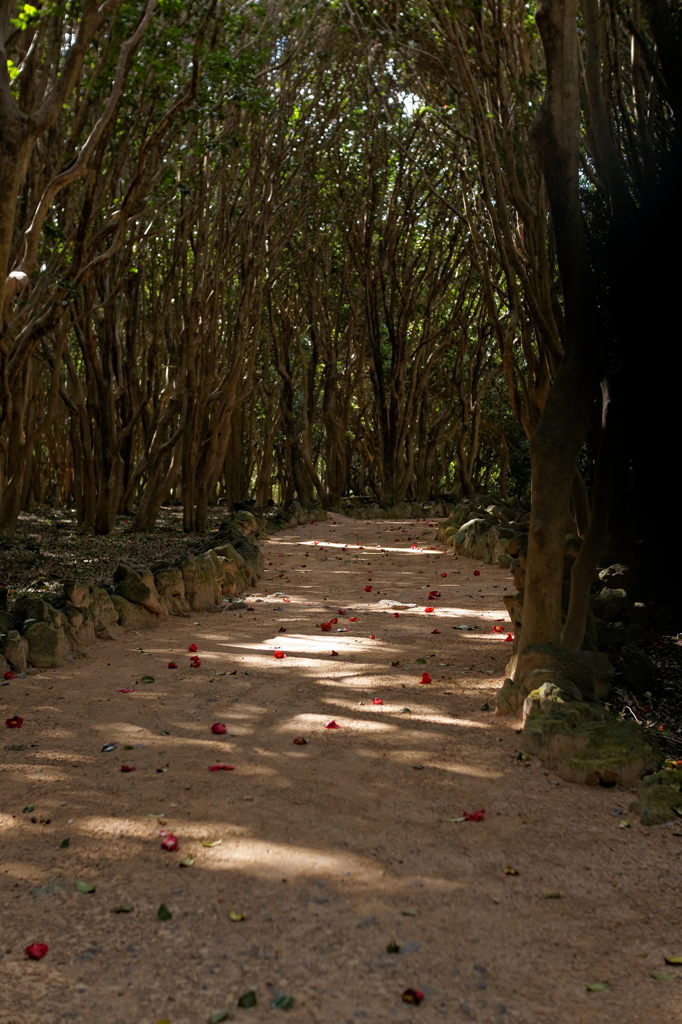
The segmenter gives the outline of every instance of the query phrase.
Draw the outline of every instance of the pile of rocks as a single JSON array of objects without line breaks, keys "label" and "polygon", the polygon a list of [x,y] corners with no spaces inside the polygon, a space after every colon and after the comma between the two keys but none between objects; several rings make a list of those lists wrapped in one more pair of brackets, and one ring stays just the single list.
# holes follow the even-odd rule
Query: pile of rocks
[{"label": "pile of rocks", "polygon": [[19,595],[11,605],[0,610],[0,675],[7,671],[24,672],[28,666],[41,669],[57,667],[78,656],[84,656],[84,650],[98,638],[114,638],[124,631],[154,628],[170,616],[237,606],[234,599],[263,575],[263,555],[255,541],[259,535],[258,520],[250,513],[241,511],[226,519],[209,539],[189,541],[187,553],[172,565],[160,562],[148,567],[121,563],[115,571],[111,585],[97,585],[94,577],[85,574],[65,580],[60,592],[37,595]]}]

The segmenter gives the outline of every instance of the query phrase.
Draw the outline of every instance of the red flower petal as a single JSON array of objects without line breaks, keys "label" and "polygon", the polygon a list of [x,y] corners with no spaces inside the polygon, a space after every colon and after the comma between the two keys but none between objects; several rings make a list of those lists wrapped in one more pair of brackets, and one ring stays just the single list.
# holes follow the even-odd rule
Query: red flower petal
[{"label": "red flower petal", "polygon": [[383,700],[379,698],[374,698],[372,703],[374,704],[372,705],[381,705],[383,704]]},{"label": "red flower petal", "polygon": [[338,656],[338,654],[339,652],[332,650],[331,652],[331,656]]},{"label": "red flower petal", "polygon": [[117,692],[122,693],[130,693],[135,691],[131,688],[124,688],[120,689],[117,689],[116,693]]},{"label": "red flower petal", "polygon": [[424,672],[422,677],[420,681],[421,684],[428,684],[432,682],[430,675],[426,672]]},{"label": "red flower petal", "polygon": [[341,609],[338,609],[338,614],[340,615],[344,615],[346,614],[345,610]]},{"label": "red flower petal", "polygon": [[308,741],[303,737],[297,737],[292,740],[293,744],[298,745],[307,745]]},{"label": "red flower petal", "polygon": [[132,772],[136,770],[136,767],[127,765],[123,765],[120,770],[122,771],[120,772],[127,773]]},{"label": "red flower petal", "polygon": [[172,661],[168,663],[168,669],[177,669],[178,665],[174,662]]},{"label": "red flower petal", "polygon": [[335,720],[332,720],[324,726],[327,729],[339,729],[340,727],[336,722]]},{"label": "red flower petal", "polygon": [[47,944],[35,942],[25,948],[25,952],[28,957],[33,960],[40,960],[48,953],[48,948]]},{"label": "red flower petal", "polygon": [[446,573],[448,572],[445,572],[441,573],[441,575],[442,578],[446,578],[448,574]]},{"label": "red flower petal", "polygon": [[330,625],[333,625],[338,623],[338,619],[339,618],[335,617],[330,620]]},{"label": "red flower petal", "polygon": [[284,659],[287,655],[283,652],[278,650],[274,652],[273,657],[276,659]]},{"label": "red flower petal", "polygon": [[432,598],[440,598],[441,596],[440,592],[436,590],[430,592],[429,597]]},{"label": "red flower petal", "polygon": [[234,766],[226,764],[217,764],[209,767],[209,772],[224,771],[229,771],[234,770]]},{"label": "red flower petal", "polygon": [[485,810],[483,808],[482,810],[470,813],[466,812],[463,812],[463,816],[466,821],[470,821],[477,822],[483,820],[485,814]]},{"label": "red flower petal", "polygon": [[437,628],[433,630],[432,629],[432,634],[439,634],[442,632]]},{"label": "red flower petal", "polygon": [[166,837],[161,844],[162,849],[171,852],[177,851],[179,847],[179,843],[177,838],[170,832]]},{"label": "red flower petal", "polygon": [[375,639],[375,637],[372,633],[369,638],[371,639]]},{"label": "red flower petal", "polygon": [[189,652],[194,652],[198,651],[198,646],[196,643],[192,643],[188,648]]},{"label": "red flower petal", "polygon": [[435,609],[432,607],[426,607],[425,610],[426,613],[430,613],[434,612]]},{"label": "red flower petal", "polygon": [[480,571],[478,570],[474,570],[473,575],[476,576],[480,576]]},{"label": "red flower petal", "polygon": [[370,586],[366,586],[364,589],[365,592],[369,593],[372,591],[372,587]]},{"label": "red flower petal", "polygon": [[200,660],[197,656],[193,656],[191,660],[191,667],[201,667],[201,662]]},{"label": "red flower petal", "polygon": [[286,628],[284,627],[280,627],[278,631],[279,633],[283,633],[286,632]]},{"label": "red flower petal", "polygon": [[15,678],[14,675],[13,671],[9,670],[4,673],[4,679],[7,680],[11,680]]},{"label": "red flower petal", "polygon": [[352,617],[348,620],[351,622],[356,622],[358,621],[357,617]]},{"label": "red flower petal", "polygon": [[7,728],[21,728],[23,724],[23,718],[15,714],[14,716],[5,720],[5,724]]},{"label": "red flower petal", "polygon": [[213,734],[220,735],[226,734],[226,725],[222,723],[214,723],[211,727],[211,731]]},{"label": "red flower petal", "polygon": [[331,621],[330,621],[320,624],[320,627],[321,631],[330,631],[331,629]]},{"label": "red flower petal", "polygon": [[396,612],[392,614],[393,619],[394,618],[398,618],[399,617],[399,613]]}]

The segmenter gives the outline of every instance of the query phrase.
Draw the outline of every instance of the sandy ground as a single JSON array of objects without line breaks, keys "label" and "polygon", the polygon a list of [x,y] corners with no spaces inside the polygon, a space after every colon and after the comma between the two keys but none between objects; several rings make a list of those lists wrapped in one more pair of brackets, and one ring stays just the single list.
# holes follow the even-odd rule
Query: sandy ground
[{"label": "sandy ground", "polygon": [[[491,627],[507,623],[500,597],[513,585],[505,571],[438,551],[434,528],[423,523],[356,523],[338,516],[336,521],[280,533],[265,546],[268,574],[246,611],[172,619],[159,630],[99,644],[66,668],[17,679],[0,689],[0,718],[23,715],[23,729],[4,732],[0,819],[0,1023],[202,1024],[223,1010],[250,1024],[281,1019],[304,1024],[515,1022],[522,1024],[675,1024],[682,1021],[682,967],[665,967],[664,956],[682,955],[680,854],[682,827],[643,828],[628,813],[630,791],[568,786],[535,764],[517,761],[519,722],[483,710],[502,680],[509,645]],[[45,942],[50,952],[37,963],[26,958],[24,946]],[[408,987],[425,993],[419,1007],[400,1000]],[[161,849],[168,830],[179,840],[177,853]],[[257,1006],[239,1009],[238,997],[253,990]],[[190,669],[189,644],[196,643],[202,666]],[[387,599],[415,606],[396,612],[378,603]],[[287,995],[295,1001],[288,1012],[269,1007]],[[455,820],[485,808],[483,821]],[[96,887],[90,894],[77,890],[75,878]],[[224,737],[210,733],[216,721],[228,727]],[[608,987],[589,993],[587,986],[604,980]],[[157,920],[162,902],[173,916]],[[658,971],[681,977],[655,981]],[[208,772],[222,762],[235,770]],[[328,633],[318,626],[338,617]],[[134,682],[147,673],[155,683]]]}]

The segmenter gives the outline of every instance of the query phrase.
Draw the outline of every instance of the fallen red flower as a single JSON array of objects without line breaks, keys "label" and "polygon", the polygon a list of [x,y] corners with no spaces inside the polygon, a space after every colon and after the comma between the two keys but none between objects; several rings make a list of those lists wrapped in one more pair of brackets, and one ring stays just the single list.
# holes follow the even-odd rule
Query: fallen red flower
[{"label": "fallen red flower", "polygon": [[131,688],[124,688],[120,689],[117,689],[116,693],[117,692],[122,693],[130,693],[135,691]]},{"label": "fallen red flower", "polygon": [[228,771],[235,770],[233,766],[226,764],[217,764],[208,767],[210,772],[223,771]]},{"label": "fallen red flower", "polygon": [[325,726],[326,729],[338,729],[341,727],[335,722],[337,721],[333,720],[328,723]]},{"label": "fallen red flower", "polygon": [[434,612],[435,609],[432,607],[426,607],[425,609],[425,613],[430,613]]},{"label": "fallen red flower", "polygon": [[372,703],[374,704],[372,705],[381,705],[383,704],[383,700],[379,698],[374,698]]},{"label": "fallen red flower", "polygon": [[211,727],[211,731],[213,734],[220,735],[226,734],[226,725],[222,723],[214,723]]},{"label": "fallen red flower", "polygon": [[482,810],[470,813],[466,812],[463,812],[463,816],[466,821],[470,821],[477,822],[483,820],[485,814],[485,810],[483,808]]},{"label": "fallen red flower", "polygon": [[177,669],[178,665],[174,662],[172,661],[168,663],[168,669]]},{"label": "fallen red flower", "polygon": [[188,648],[189,652],[194,652],[198,651],[198,646],[196,643],[192,643]]},{"label": "fallen red flower", "polygon": [[291,603],[291,599],[287,597],[283,597],[283,602],[287,603]]},{"label": "fallen red flower", "polygon": [[352,617],[348,620],[351,622],[356,622],[358,621],[357,617]]},{"label": "fallen red flower", "polygon": [[369,638],[371,639],[375,639],[375,635],[371,634]]},{"label": "fallen red flower", "polygon": [[39,960],[43,958],[48,951],[48,946],[45,944],[36,942],[26,947],[25,952],[28,957],[33,960]]},{"label": "fallen red flower", "polygon": [[415,1005],[419,1005],[423,1001],[425,997],[422,991],[409,988],[402,993],[401,998],[403,1002]]},{"label": "fallen red flower", "polygon": [[497,633],[504,633],[505,631],[504,626],[494,625],[492,628],[492,632]]},{"label": "fallen red flower", "polygon": [[441,631],[437,628],[433,630],[432,629],[432,634],[440,634]]},{"label": "fallen red flower", "polygon": [[292,740],[293,744],[298,745],[307,745],[308,741],[303,737],[297,737]]},{"label": "fallen red flower", "polygon": [[201,666],[201,662],[198,656],[193,656],[191,660],[191,667],[199,667]]},{"label": "fallen red flower", "polygon": [[340,615],[344,615],[346,614],[345,610],[341,609],[338,609],[338,614]]},{"label": "fallen red flower", "polygon": [[433,599],[434,598],[440,598],[441,596],[440,592],[439,592],[435,590],[430,592],[429,597]]},{"label": "fallen red flower", "polygon": [[330,624],[333,625],[338,623],[338,618],[335,617],[330,620]]},{"label": "fallen red flower", "polygon": [[422,677],[420,681],[421,684],[428,684],[432,682],[430,675],[426,672],[424,672]]},{"label": "fallen red flower", "polygon": [[123,765],[120,770],[122,771],[120,772],[127,773],[132,772],[136,770],[136,767],[127,765]]},{"label": "fallen red flower", "polygon": [[279,651],[275,651],[273,657],[276,659],[283,659],[287,656],[284,652],[277,650]]},{"label": "fallen red flower", "polygon": [[5,720],[5,724],[7,728],[21,728],[23,724],[23,718],[17,715],[14,716]]},{"label": "fallen red flower", "polygon": [[394,618],[398,618],[399,617],[399,613],[396,612],[392,614],[393,619]]},{"label": "fallen red flower", "polygon": [[11,680],[15,678],[12,670],[9,670],[4,673],[4,679],[7,680]]},{"label": "fallen red flower", "polygon": [[331,631],[331,621],[321,623],[320,626],[321,631]]},{"label": "fallen red flower", "polygon": [[372,591],[372,587],[370,586],[366,586],[364,589],[365,592],[369,593]]},{"label": "fallen red flower", "polygon": [[474,570],[473,575],[476,576],[480,576],[480,571],[478,570]]},{"label": "fallen red flower", "polygon": [[448,574],[445,572],[444,572],[440,574],[442,578],[446,578]]},{"label": "fallen red flower", "polygon": [[179,847],[179,843],[177,838],[170,832],[166,837],[161,844],[161,848],[169,852],[173,852],[177,851]]},{"label": "fallen red flower", "polygon": [[339,652],[332,650],[331,652],[331,656],[338,656],[338,654]]},{"label": "fallen red flower", "polygon": [[505,642],[513,642],[513,634],[510,632],[505,638]]},{"label": "fallen red flower", "polygon": [[283,633],[286,632],[286,628],[284,627],[280,627],[278,631],[279,633]]}]

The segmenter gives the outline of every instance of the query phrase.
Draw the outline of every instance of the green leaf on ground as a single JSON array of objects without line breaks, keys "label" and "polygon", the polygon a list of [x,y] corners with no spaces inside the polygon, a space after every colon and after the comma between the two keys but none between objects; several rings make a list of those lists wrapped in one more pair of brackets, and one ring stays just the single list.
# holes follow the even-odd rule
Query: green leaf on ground
[{"label": "green leaf on ground", "polygon": [[81,880],[77,878],[75,881],[75,885],[76,889],[82,893],[88,894],[95,891],[95,886],[91,884]]},{"label": "green leaf on ground", "polygon": [[606,981],[602,981],[600,982],[596,982],[586,986],[588,991],[593,992],[601,991],[607,988],[610,982]]},{"label": "green leaf on ground", "polygon": [[202,846],[209,848],[211,848],[221,844],[222,842],[222,838],[217,840],[207,841],[202,841]]},{"label": "green leaf on ground", "polygon": [[65,837],[60,844],[60,849],[64,849],[69,847],[70,843],[70,837]]},{"label": "green leaf on ground", "polygon": [[401,912],[402,916],[416,917],[420,915],[418,910],[404,910],[402,911]]},{"label": "green leaf on ground", "polygon": [[157,919],[162,921],[166,921],[172,919],[172,914],[165,903],[162,903],[159,907],[157,914]]},{"label": "green leaf on ground", "polygon": [[672,965],[682,965],[682,956],[675,956],[671,957],[665,957],[665,962]]},{"label": "green leaf on ground", "polygon": [[401,948],[396,942],[392,940],[386,947],[386,952],[390,954],[400,953]]},{"label": "green leaf on ground", "polygon": [[240,922],[246,920],[246,915],[242,912],[231,909],[229,912],[229,919],[234,922]]},{"label": "green leaf on ground", "polygon": [[274,1009],[289,1010],[294,1007],[294,1001],[293,997],[286,995],[282,995],[270,1003],[270,1008]]},{"label": "green leaf on ground", "polygon": [[207,1024],[220,1024],[224,1021],[233,1019],[232,1014],[228,1010],[224,1010],[216,1013],[210,1016],[207,1020]]},{"label": "green leaf on ground", "polygon": [[134,905],[120,905],[111,909],[112,913],[120,914],[122,913],[126,914],[128,913],[132,913],[134,909]]},{"label": "green leaf on ground", "polygon": [[150,675],[142,675],[137,681],[138,683],[145,684],[151,684],[155,682],[155,678]]},{"label": "green leaf on ground", "polygon": [[238,1007],[243,1008],[250,1008],[257,1005],[257,1000],[256,993],[252,990],[251,990],[244,993],[239,999],[237,1003]]},{"label": "green leaf on ground", "polygon": [[678,976],[677,974],[657,972],[651,972],[650,975],[654,980],[661,981],[670,981],[675,980]]},{"label": "green leaf on ground", "polygon": [[416,664],[426,664],[426,659],[422,658],[417,658],[416,660]]},{"label": "green leaf on ground", "polygon": [[186,867],[193,866],[195,861],[193,855],[189,854],[180,861],[179,864],[180,867]]},{"label": "green leaf on ground", "polygon": [[29,813],[34,811],[36,806],[32,805],[28,805],[23,809],[22,813]]},{"label": "green leaf on ground", "polygon": [[160,768],[155,769],[157,773],[164,773],[168,771],[169,769],[169,763],[165,766]]}]

